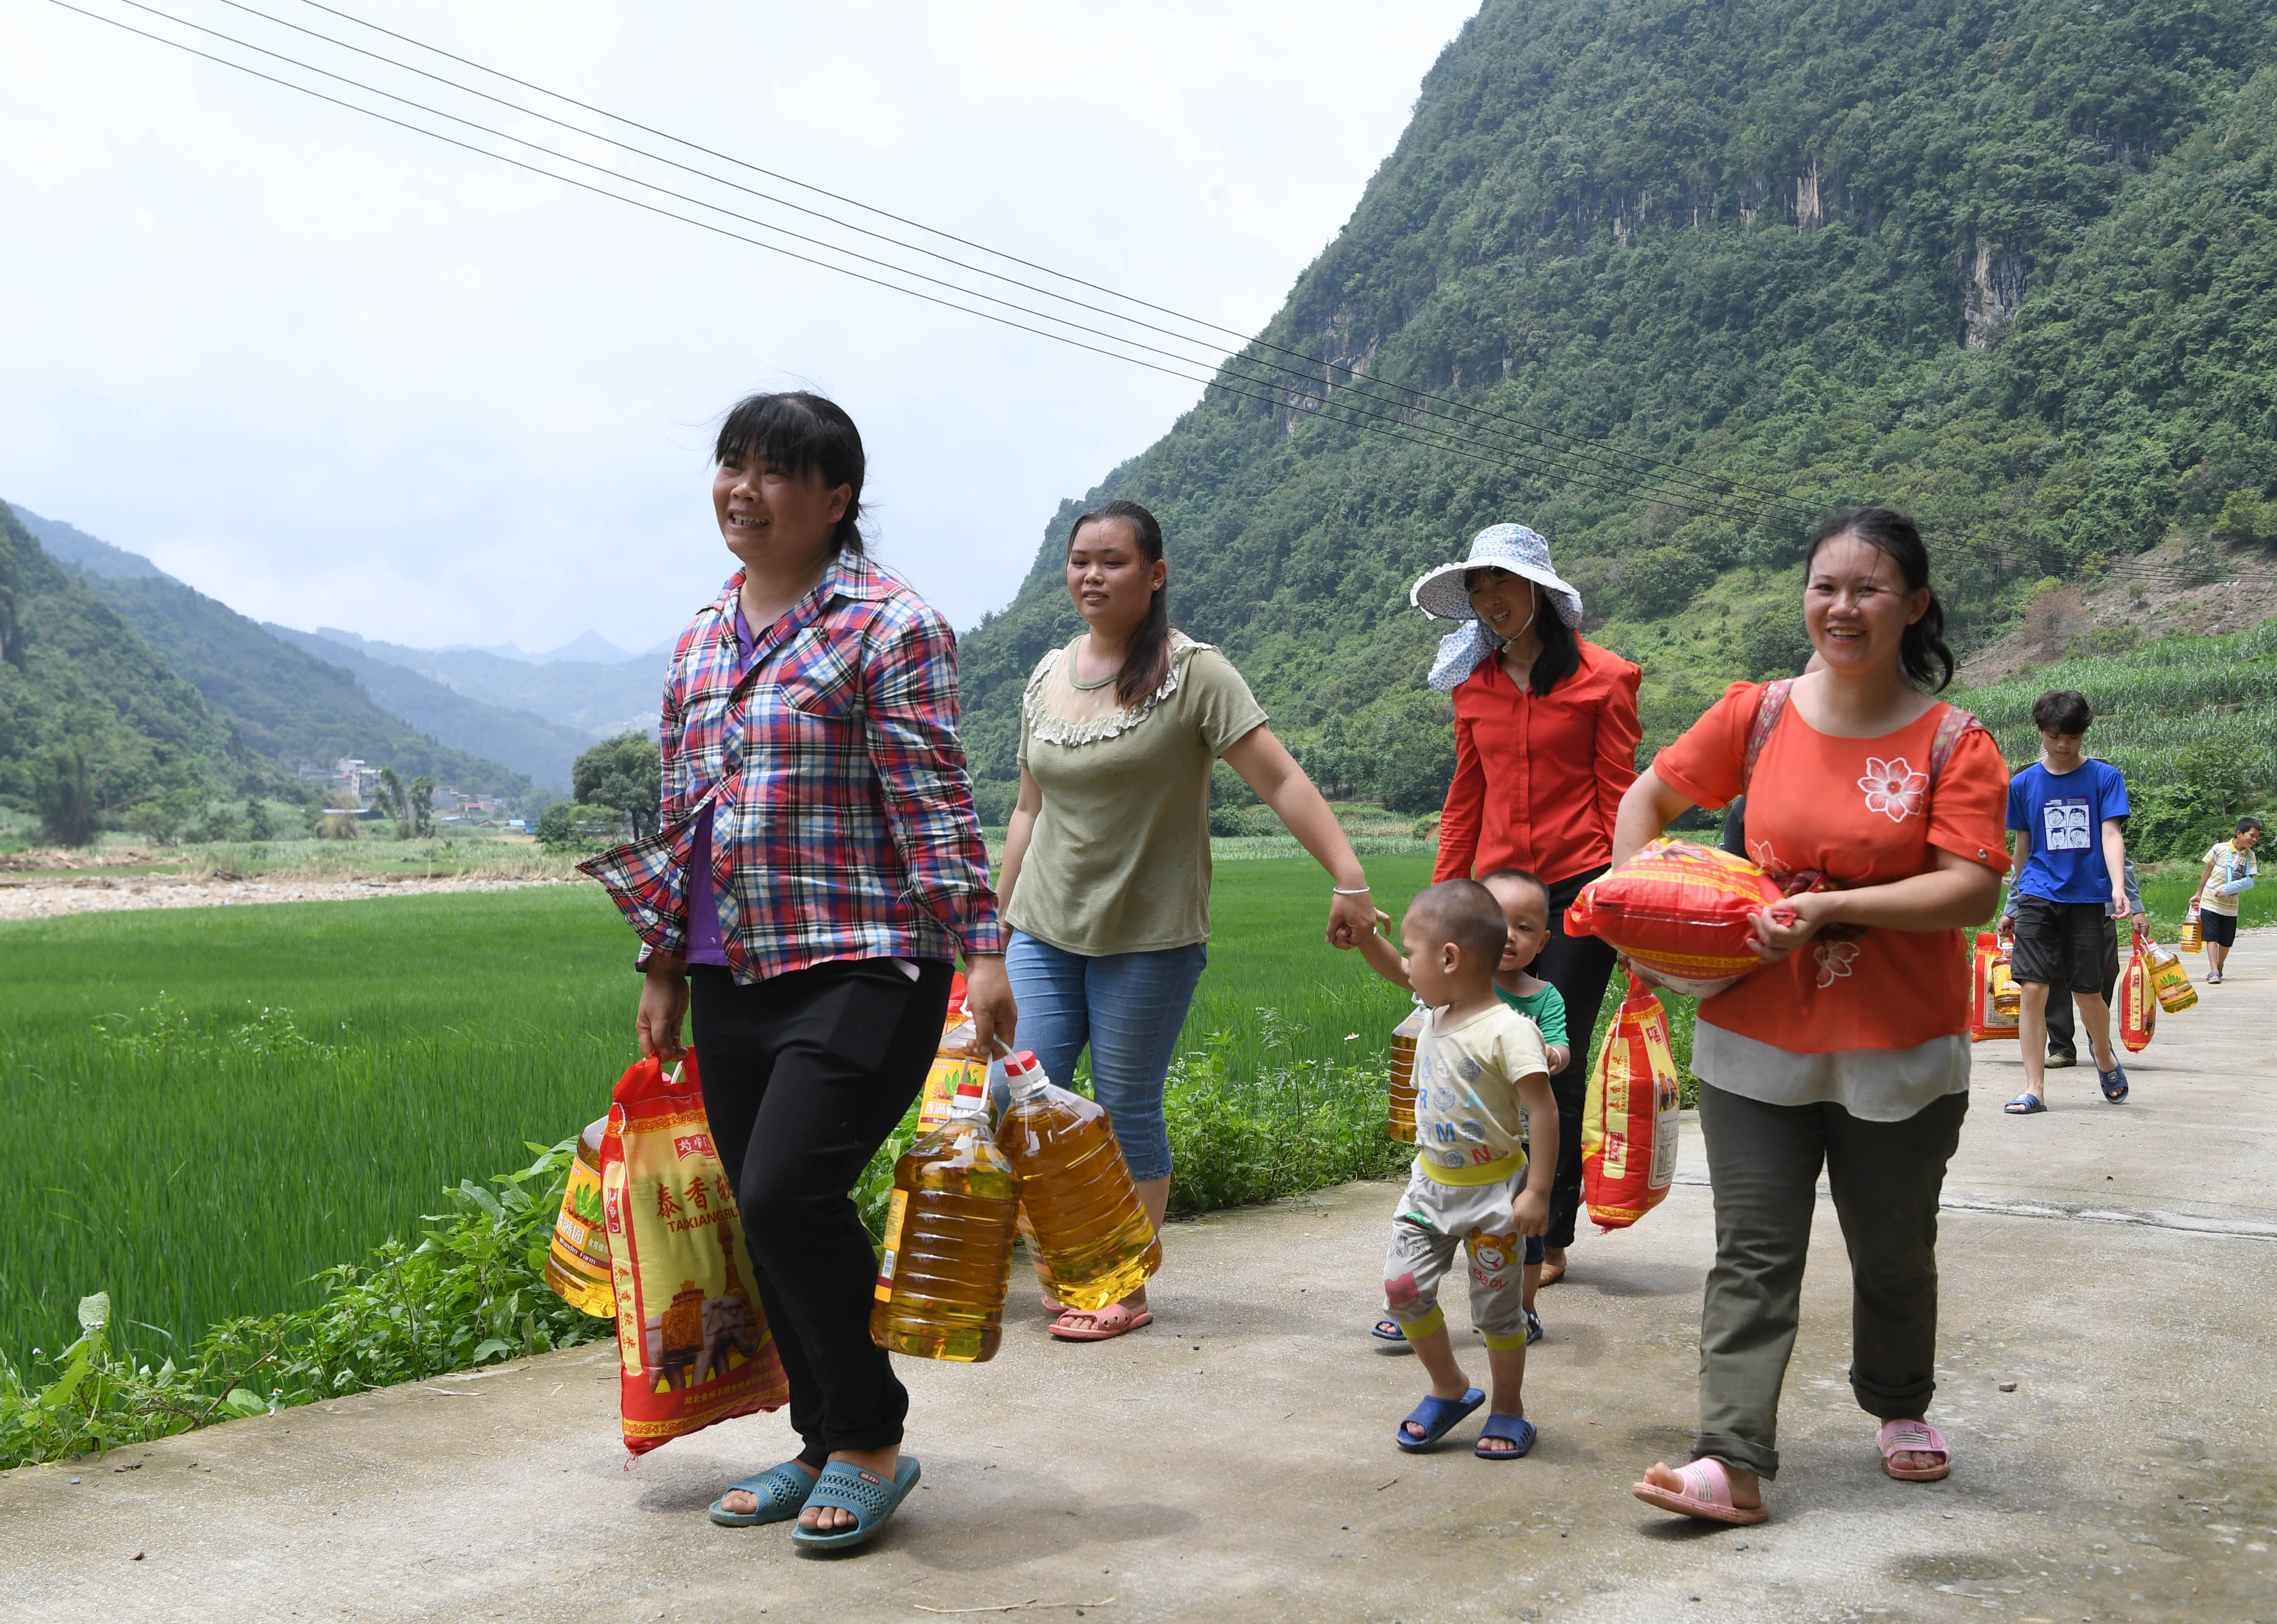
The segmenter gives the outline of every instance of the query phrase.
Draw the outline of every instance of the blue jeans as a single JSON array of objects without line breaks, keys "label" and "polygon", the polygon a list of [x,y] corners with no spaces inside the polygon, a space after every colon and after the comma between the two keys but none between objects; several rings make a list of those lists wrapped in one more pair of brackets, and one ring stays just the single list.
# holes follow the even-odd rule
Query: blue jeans
[{"label": "blue jeans", "polygon": [[1167,1178],[1172,1168],[1163,1105],[1164,1083],[1177,1039],[1207,960],[1206,945],[1095,957],[1074,954],[1015,930],[1007,951],[1006,968],[1018,1007],[1020,1045],[1034,1052],[1050,1081],[1067,1087],[1086,1043],[1091,1049],[1093,1097],[1108,1113],[1134,1183]]}]

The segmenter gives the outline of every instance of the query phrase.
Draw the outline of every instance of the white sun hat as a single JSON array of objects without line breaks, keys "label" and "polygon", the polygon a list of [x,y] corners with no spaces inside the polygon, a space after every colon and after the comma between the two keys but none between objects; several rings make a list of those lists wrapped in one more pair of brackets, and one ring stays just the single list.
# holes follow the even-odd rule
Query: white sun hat
[{"label": "white sun hat", "polygon": [[1410,602],[1433,618],[1466,621],[1470,624],[1443,640],[1428,679],[1432,687],[1450,691],[1506,641],[1484,626],[1472,606],[1464,578],[1471,571],[1492,566],[1539,583],[1565,626],[1578,629],[1583,618],[1583,603],[1578,590],[1555,573],[1547,541],[1527,527],[1508,522],[1484,528],[1474,537],[1467,558],[1428,570],[1411,587]]}]

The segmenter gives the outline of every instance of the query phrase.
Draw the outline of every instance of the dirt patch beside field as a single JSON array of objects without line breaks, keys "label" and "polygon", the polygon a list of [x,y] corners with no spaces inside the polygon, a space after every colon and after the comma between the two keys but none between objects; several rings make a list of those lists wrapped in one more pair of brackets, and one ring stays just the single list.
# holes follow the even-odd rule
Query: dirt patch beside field
[{"label": "dirt patch beside field", "polygon": [[0,879],[0,921],[48,918],[82,913],[353,899],[461,892],[489,892],[583,882],[556,878],[502,878],[466,876],[346,879],[233,879],[167,876],[85,874],[67,878]]},{"label": "dirt patch beside field", "polygon": [[1963,663],[1960,679],[1972,687],[1988,686],[2074,655],[2122,652],[2129,640],[2147,643],[2181,634],[2219,635],[2247,629],[2277,615],[2277,564],[2256,553],[2211,551],[2201,547],[2162,546],[2115,565],[2099,577],[2052,589],[2031,603],[2019,628]]}]

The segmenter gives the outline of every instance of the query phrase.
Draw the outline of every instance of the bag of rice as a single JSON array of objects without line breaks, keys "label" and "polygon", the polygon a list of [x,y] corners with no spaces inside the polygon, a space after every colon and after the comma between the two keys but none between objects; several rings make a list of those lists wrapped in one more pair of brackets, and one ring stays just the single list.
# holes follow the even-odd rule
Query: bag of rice
[{"label": "bag of rice", "polygon": [[692,1053],[668,1075],[652,1056],[629,1068],[616,1087],[602,1148],[602,1204],[609,1245],[621,1360],[622,1431],[627,1449],[636,1455],[724,1419],[780,1408],[788,1399],[787,1379],[751,1284],[754,1278],[730,1183],[712,1142]]},{"label": "bag of rice", "polygon": [[1970,1032],[1972,1042],[2019,1037],[2020,1014],[2008,994],[2014,985],[2008,975],[2008,959],[2006,945],[1993,932],[1978,932],[1972,957]]},{"label": "bag of rice", "polygon": [[2123,975],[2119,993],[2121,1042],[2129,1051],[2140,1051],[2151,1043],[2159,1007],[2142,936],[2138,931],[2135,936],[2132,953]]},{"label": "bag of rice", "polygon": [[1673,1178],[1678,1150],[1679,1100],[1678,1079],[1663,1006],[1634,975],[1630,976],[1626,998],[1618,1008],[1588,1082],[1582,1122],[1583,1195],[1591,1219],[1606,1232],[1631,1226],[1664,1199]]},{"label": "bag of rice", "polygon": [[1752,915],[1767,908],[1784,922],[1793,917],[1778,886],[1754,862],[1722,850],[1664,837],[1651,841],[1624,862],[1584,886],[1565,916],[1568,934],[1603,938],[1672,990],[1704,998],[1723,991],[1764,962],[1749,948]]}]

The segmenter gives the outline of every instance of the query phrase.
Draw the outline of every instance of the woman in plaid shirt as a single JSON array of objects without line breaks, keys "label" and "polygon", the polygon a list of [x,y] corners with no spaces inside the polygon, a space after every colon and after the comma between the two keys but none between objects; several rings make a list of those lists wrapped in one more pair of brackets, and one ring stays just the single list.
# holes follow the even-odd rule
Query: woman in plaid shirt
[{"label": "woman in plaid shirt", "polygon": [[689,1014],[712,1135],[737,1191],[759,1294],[789,1381],[791,1419],[805,1445],[797,1457],[731,1488],[712,1508],[713,1520],[735,1526],[797,1517],[800,1544],[856,1544],[876,1532],[918,1477],[918,1461],[899,1453],[908,1395],[868,1333],[875,1256],[849,1192],[919,1090],[941,1034],[955,955],[963,951],[979,1054],[1016,1025],[1001,924],[959,738],[954,634],[939,613],[864,558],[857,523],[865,460],[856,425],[831,401],[796,392],[750,397],[732,410],[717,437],[712,499],[722,537],[742,565],[678,640],[662,700],[662,831],[583,866],[605,884],[644,941],[638,1031],[644,1053],[679,1056],[682,1015]]}]

